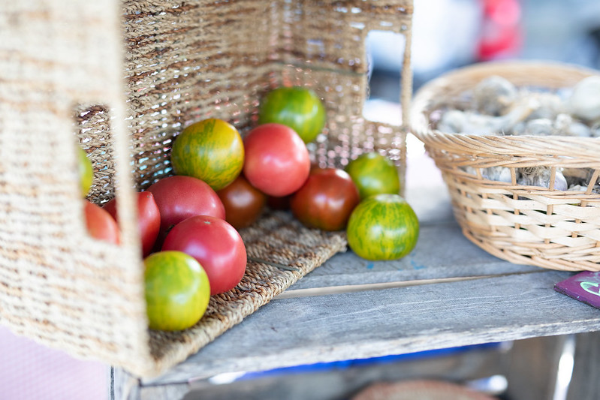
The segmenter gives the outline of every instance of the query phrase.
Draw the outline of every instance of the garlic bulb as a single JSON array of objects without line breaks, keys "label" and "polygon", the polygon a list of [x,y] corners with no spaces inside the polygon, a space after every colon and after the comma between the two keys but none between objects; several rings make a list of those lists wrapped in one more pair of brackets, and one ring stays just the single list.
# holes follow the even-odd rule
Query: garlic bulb
[{"label": "garlic bulb", "polygon": [[[517,181],[518,184],[524,186],[536,186],[550,188],[551,169],[546,167],[533,167],[531,168],[524,168],[520,169],[520,177]],[[561,171],[556,171],[554,186],[553,190],[564,191],[568,188],[567,182]]]},{"label": "garlic bulb", "polygon": [[[588,188],[588,186],[586,185],[575,185],[569,187],[568,191],[575,191],[586,192]],[[592,188],[591,194],[600,194],[600,186],[596,185]]]},{"label": "garlic bulb", "polygon": [[512,181],[511,173],[509,168],[503,167],[497,166],[499,167],[494,167],[484,168],[482,171],[482,177],[489,180],[497,181],[502,182],[511,183]]},{"label": "garlic bulb", "polygon": [[[516,88],[510,81],[498,76],[492,76],[483,80],[473,89],[471,98],[466,93],[459,98],[451,109],[444,112],[440,109],[436,110],[438,116],[442,113],[436,128],[442,132],[485,136],[494,135],[564,136],[600,138],[600,76],[589,77],[579,82],[573,90],[540,91],[535,88]],[[470,100],[471,104],[464,104],[465,99]]]},{"label": "garlic bulb", "polygon": [[594,137],[595,138],[600,137],[600,122],[593,124],[592,127],[590,129],[590,136]]},{"label": "garlic bulb", "polygon": [[561,113],[563,114],[558,114],[555,119],[553,125],[556,130],[560,132],[568,132],[570,127],[573,122],[573,118],[568,114],[567,114]]},{"label": "garlic bulb", "polygon": [[[565,134],[566,135],[570,136],[583,137],[588,137],[592,136],[592,132],[589,127],[582,123],[578,122],[572,122],[569,126]],[[597,133],[600,134],[600,132]]]},{"label": "garlic bulb", "polygon": [[567,102],[567,106],[569,111],[572,115],[587,121],[593,121],[600,118],[600,76],[591,76],[580,81],[574,88],[572,93]]},{"label": "garlic bulb", "polygon": [[573,186],[587,186],[593,176],[594,170],[590,168],[564,168],[562,171],[564,177],[566,178],[569,188]]},{"label": "garlic bulb", "polygon": [[510,82],[504,78],[497,76],[491,76],[478,84],[473,91],[473,96],[475,108],[478,111],[485,114],[498,116],[504,114],[516,99],[518,93],[516,87]]},{"label": "garlic bulb", "polygon": [[574,121],[570,115],[566,114],[558,114],[553,122],[551,119],[535,119],[516,124],[513,128],[511,133],[514,135],[551,136],[566,136],[589,137],[591,134],[590,128],[580,122]]},{"label": "garlic bulb", "polygon": [[457,110],[449,110],[444,113],[437,126],[437,129],[443,132],[450,133],[461,133],[467,123],[467,118],[464,112]]},{"label": "garlic bulb", "polygon": [[524,122],[520,122],[516,124],[515,124],[512,129],[511,128],[510,134],[517,136],[519,135],[523,135],[525,131],[526,127],[526,123]]},{"label": "garlic bulb", "polygon": [[534,108],[533,112],[529,115],[528,119],[555,119],[560,112],[565,108],[560,97],[553,93],[541,92],[543,93],[536,92],[532,92],[528,90],[524,90],[519,93],[519,98],[524,98],[529,99],[535,102]]},{"label": "garlic bulb", "polygon": [[533,109],[533,102],[526,100],[513,105],[513,106],[507,114],[497,117],[479,114],[469,111],[449,110],[444,113],[438,125],[438,130],[449,133],[459,133],[475,135],[489,135],[510,133],[515,124],[526,119]]},{"label": "garlic bulb", "polygon": [[465,172],[471,175],[473,175],[477,176],[477,172],[475,168],[468,166],[462,166],[458,168],[462,169]]},{"label": "garlic bulb", "polygon": [[545,119],[535,119],[527,122],[524,130],[521,135],[546,136],[553,135],[555,134],[555,129],[551,120]]}]

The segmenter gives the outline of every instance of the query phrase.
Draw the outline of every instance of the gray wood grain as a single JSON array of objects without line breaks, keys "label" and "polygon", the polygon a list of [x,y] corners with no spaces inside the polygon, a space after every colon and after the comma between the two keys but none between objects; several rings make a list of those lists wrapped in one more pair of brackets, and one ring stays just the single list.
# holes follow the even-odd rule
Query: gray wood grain
[{"label": "gray wood grain", "polygon": [[478,247],[465,238],[456,222],[452,221],[442,224],[422,227],[417,245],[409,255],[397,261],[368,261],[360,258],[350,251],[337,254],[321,266],[317,268],[288,289],[287,292],[300,289],[349,285],[410,281],[415,280],[462,277],[543,270],[538,267],[513,264],[501,260],[491,255]]},{"label": "gray wood grain", "polygon": [[539,273],[525,274],[469,281],[322,296],[277,300],[268,304],[200,351],[159,378],[142,381],[148,383],[184,382],[225,372],[263,370],[294,365],[407,353],[425,350],[491,342],[596,330],[600,329],[600,314],[593,308],[555,292],[553,284],[571,275],[563,272],[547,271]]},{"label": "gray wood grain", "polygon": [[[575,352],[573,374],[568,393],[568,400],[597,400],[600,396],[600,332],[594,332],[577,335],[576,340],[576,348]],[[600,313],[598,309],[596,313]]]}]

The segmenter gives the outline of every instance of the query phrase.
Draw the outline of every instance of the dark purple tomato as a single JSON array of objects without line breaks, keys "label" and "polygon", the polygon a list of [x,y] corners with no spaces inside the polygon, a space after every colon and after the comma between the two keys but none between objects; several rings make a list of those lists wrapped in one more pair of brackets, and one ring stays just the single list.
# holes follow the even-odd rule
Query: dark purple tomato
[{"label": "dark purple tomato", "polygon": [[350,215],[360,200],[358,191],[350,176],[341,169],[315,169],[304,184],[292,198],[291,203],[291,209],[295,217],[308,227],[331,231],[341,230],[345,228]]},{"label": "dark purple tomato", "polygon": [[226,216],[226,221],[238,230],[249,226],[255,222],[261,214],[266,202],[266,195],[254,188],[241,174],[234,182],[217,192],[217,194],[221,200],[225,208]]}]

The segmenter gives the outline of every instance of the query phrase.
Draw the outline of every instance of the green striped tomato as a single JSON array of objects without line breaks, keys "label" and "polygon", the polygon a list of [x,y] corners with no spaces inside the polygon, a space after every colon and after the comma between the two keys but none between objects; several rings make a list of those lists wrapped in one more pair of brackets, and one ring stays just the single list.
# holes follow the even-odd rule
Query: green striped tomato
[{"label": "green striped tomato", "polygon": [[325,109],[319,97],[312,91],[308,89],[300,87],[282,87],[272,91],[266,95],[261,105],[259,115],[259,124],[274,123],[285,125],[293,129],[302,139],[306,143],[312,142],[323,129],[325,122]]},{"label": "green striped tomato", "polygon": [[347,230],[348,243],[351,249],[359,256],[368,260],[393,260],[401,258],[410,253],[417,243],[419,232],[419,222],[416,215],[408,203],[400,195],[382,194],[364,199],[354,210],[348,223]]},{"label": "green striped tomato", "polygon": [[349,163],[346,170],[352,178],[358,189],[362,200],[370,196],[380,194],[398,194],[400,190],[399,176],[396,168],[392,161],[386,157],[373,152],[371,153],[365,153]]},{"label": "green striped tomato", "polygon": [[171,152],[171,160],[173,168],[176,174],[194,177],[207,183],[215,191],[222,189],[235,180],[242,170],[244,162],[244,150],[242,138],[236,128],[223,120],[215,119],[207,119],[188,126],[176,139]]},{"label": "green striped tomato", "polygon": [[166,251],[153,254],[145,259],[145,293],[149,323],[151,329],[170,331],[176,331],[186,329],[197,323],[206,311],[210,296],[210,287],[208,277],[201,265],[192,257],[178,251]]}]

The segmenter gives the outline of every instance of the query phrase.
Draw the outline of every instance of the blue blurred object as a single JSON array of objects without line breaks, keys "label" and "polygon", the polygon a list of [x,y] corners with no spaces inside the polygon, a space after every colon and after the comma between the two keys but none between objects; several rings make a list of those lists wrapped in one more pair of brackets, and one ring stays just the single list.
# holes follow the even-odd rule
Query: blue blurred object
[{"label": "blue blurred object", "polygon": [[343,370],[352,367],[363,367],[386,364],[443,357],[471,351],[499,349],[503,343],[488,343],[484,344],[460,347],[426,351],[399,355],[393,355],[364,359],[359,359],[340,361],[328,363],[320,363],[303,365],[257,372],[248,372],[235,377],[235,381],[256,379],[277,376],[306,373],[312,373],[321,371],[338,370]]}]

